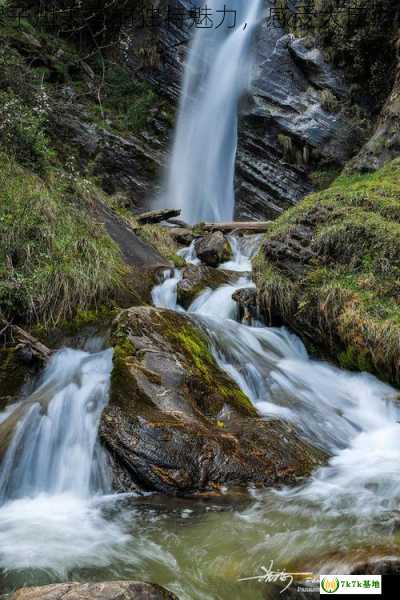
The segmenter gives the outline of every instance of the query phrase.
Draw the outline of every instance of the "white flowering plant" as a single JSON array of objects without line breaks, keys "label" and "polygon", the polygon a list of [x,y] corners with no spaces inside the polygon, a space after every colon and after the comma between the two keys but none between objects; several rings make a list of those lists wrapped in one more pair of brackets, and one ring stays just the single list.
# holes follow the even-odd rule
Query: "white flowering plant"
[{"label": "white flowering plant", "polygon": [[45,170],[47,163],[54,153],[50,147],[46,131],[47,119],[48,112],[50,108],[48,96],[44,90],[40,90],[37,94],[32,105],[27,104],[13,92],[0,92],[0,138],[2,145],[13,150],[21,163],[26,164],[39,170]]}]

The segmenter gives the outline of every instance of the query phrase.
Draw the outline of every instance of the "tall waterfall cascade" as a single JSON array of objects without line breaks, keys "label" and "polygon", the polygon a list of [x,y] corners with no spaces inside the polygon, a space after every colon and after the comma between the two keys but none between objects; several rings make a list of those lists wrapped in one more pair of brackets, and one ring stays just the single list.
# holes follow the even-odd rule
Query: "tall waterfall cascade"
[{"label": "tall waterfall cascade", "polygon": [[[237,139],[238,102],[249,84],[251,67],[251,48],[255,30],[259,20],[262,2],[258,0],[231,0],[228,8],[236,14],[236,22],[233,28],[229,14],[220,28],[197,28],[189,54],[188,62],[186,66],[175,137],[163,201],[164,206],[182,209],[182,218],[189,223],[208,221],[220,222],[232,220],[234,212],[234,176]],[[206,3],[215,15],[224,10],[225,3],[220,0],[211,0]]]}]

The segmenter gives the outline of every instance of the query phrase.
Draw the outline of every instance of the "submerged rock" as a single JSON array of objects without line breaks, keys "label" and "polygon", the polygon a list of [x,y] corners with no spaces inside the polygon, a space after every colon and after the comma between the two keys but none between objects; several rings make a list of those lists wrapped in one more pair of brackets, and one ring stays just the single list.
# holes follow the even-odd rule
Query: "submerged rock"
[{"label": "submerged rock", "polygon": [[115,346],[110,402],[103,414],[100,427],[100,437],[111,455],[115,488],[121,491],[136,489],[156,491],[173,495],[188,495],[219,490],[225,484],[247,485],[251,482],[268,485],[293,482],[298,477],[306,475],[325,458],[325,454],[298,438],[292,426],[276,420],[269,421],[259,418],[251,402],[232,380],[217,365],[208,348],[207,338],[188,316],[167,310],[144,307],[124,310],[114,322],[112,340]]},{"label": "submerged rock", "polygon": [[72,582],[36,587],[31,587],[21,588],[11,595],[10,600],[121,600],[122,597],[125,600],[178,600],[176,595],[156,584],[133,581],[114,581],[110,582],[90,583],[78,583]]},{"label": "submerged rock", "polygon": [[226,284],[237,278],[236,274],[202,265],[189,265],[182,270],[182,279],[178,282],[177,289],[177,298],[180,305],[187,309],[198,294],[206,288],[216,289],[221,285]]},{"label": "submerged rock", "polygon": [[232,251],[228,241],[220,231],[217,231],[199,238],[195,243],[195,248],[197,256],[201,261],[211,267],[216,267],[221,263],[229,260],[232,256]]}]

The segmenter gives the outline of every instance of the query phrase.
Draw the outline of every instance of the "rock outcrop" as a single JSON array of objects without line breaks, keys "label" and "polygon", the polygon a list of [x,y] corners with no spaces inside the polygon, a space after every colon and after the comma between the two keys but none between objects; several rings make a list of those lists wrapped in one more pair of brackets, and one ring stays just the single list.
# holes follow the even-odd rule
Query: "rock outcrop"
[{"label": "rock outcrop", "polygon": [[208,234],[197,239],[195,243],[196,256],[205,264],[211,267],[216,267],[221,263],[229,260],[232,255],[232,251],[229,242],[220,231],[215,231],[215,232]]},{"label": "rock outcrop", "polygon": [[397,63],[396,78],[391,92],[379,116],[373,135],[363,147],[357,156],[350,163],[346,169],[350,171],[371,172],[380,168],[387,162],[391,160],[400,154],[400,32],[397,43]]},{"label": "rock outcrop", "polygon": [[[326,164],[342,165],[359,145],[359,132],[339,108],[348,97],[348,91],[341,74],[325,61],[319,49],[309,46],[309,40],[298,39],[285,33],[275,17],[273,25],[268,17],[272,2],[265,0],[265,17],[256,41],[255,77],[248,98],[242,103],[236,171],[236,217],[242,220],[258,218],[274,218],[313,189],[308,173],[322,161]],[[135,45],[137,39],[126,30],[127,45],[125,54],[132,70],[158,89],[173,105],[177,106],[188,43],[188,31],[172,26],[160,33],[158,44],[159,64],[148,69],[138,60]],[[165,122],[156,112],[152,117],[159,132],[157,148],[151,135],[131,140],[132,156],[130,176],[139,180],[127,182],[134,194],[141,188],[148,194],[150,188],[146,180],[147,167],[155,172],[160,172],[160,165],[166,162],[165,144],[171,139]],[[107,167],[120,156],[126,156],[126,151],[114,153],[115,144],[120,145],[115,139],[99,160],[100,168]],[[116,176],[112,178],[122,180],[118,173],[123,173],[123,186],[129,173],[116,165]],[[324,94],[334,99],[335,111],[327,108]],[[144,168],[136,173],[137,157],[144,162]],[[180,4],[188,8],[191,3],[180,0]],[[112,188],[120,187],[121,183],[114,181]]]},{"label": "rock outcrop", "polygon": [[233,293],[232,298],[237,302],[239,315],[239,321],[246,323],[251,323],[253,319],[257,319],[259,315],[257,304],[257,292],[255,287],[248,287],[246,288],[242,288]]},{"label": "rock outcrop", "polygon": [[125,600],[178,600],[175,594],[158,585],[154,584],[134,581],[111,581],[113,582],[90,583],[78,583],[72,582],[56,584],[39,587],[31,587],[21,588],[11,595],[10,600],[121,600],[122,597]]},{"label": "rock outcrop", "polygon": [[254,262],[254,276],[257,286],[257,304],[269,324],[279,325],[286,324],[302,337],[311,350],[333,359],[344,368],[371,372],[398,385],[400,381],[398,299],[400,212],[398,200],[400,161],[396,159],[374,174],[357,177],[341,177],[327,190],[310,196],[273,223]]},{"label": "rock outcrop", "polygon": [[177,300],[180,305],[187,309],[199,293],[200,293],[206,288],[215,289],[224,284],[231,282],[238,277],[235,273],[212,268],[204,265],[189,265],[181,270],[182,277],[177,286]]},{"label": "rock outcrop", "polygon": [[308,473],[324,459],[324,454],[299,438],[291,425],[274,420],[270,421],[260,419],[250,401],[230,378],[220,370],[208,348],[208,339],[187,315],[153,308],[136,308],[123,311],[113,324],[112,342],[115,346],[110,402],[103,414],[100,427],[100,436],[112,459],[115,488],[121,491],[146,490],[181,496],[207,492],[218,492],[223,485],[246,485],[250,483],[271,485],[283,482],[289,483]]}]

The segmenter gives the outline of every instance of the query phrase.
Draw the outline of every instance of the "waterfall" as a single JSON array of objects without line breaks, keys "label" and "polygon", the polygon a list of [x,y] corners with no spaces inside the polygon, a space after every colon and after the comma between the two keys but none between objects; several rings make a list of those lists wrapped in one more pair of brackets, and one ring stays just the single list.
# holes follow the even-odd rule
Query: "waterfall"
[{"label": "waterfall", "polygon": [[[12,440],[1,463],[0,480],[0,579],[9,571],[28,569],[50,570],[65,578],[70,568],[90,566],[105,566],[114,558],[117,547],[128,539],[120,526],[108,521],[104,512],[106,502],[113,502],[113,496],[105,495],[111,488],[106,456],[98,441],[98,427],[101,414],[108,401],[112,358],[112,349],[93,354],[64,348],[53,356],[31,396],[13,406],[2,415],[1,427],[15,426]],[[33,575],[32,583],[37,581]]]},{"label": "waterfall", "polygon": [[230,29],[232,13],[226,15],[226,20],[221,27],[217,27],[222,18],[221,12],[226,4],[220,0],[209,0],[206,4],[216,20],[212,29],[197,28],[186,67],[175,138],[169,170],[166,195],[163,202],[166,206],[182,209],[182,218],[191,223],[232,220],[234,212],[234,167],[237,145],[237,121],[238,101],[249,83],[251,44],[260,13],[261,0],[232,0],[226,8],[236,12],[236,25]]},{"label": "waterfall", "polygon": [[[101,413],[108,400],[109,381],[112,365],[112,349],[94,355],[69,349],[65,349],[53,357],[44,373],[37,389],[25,402],[25,413],[17,424],[13,438],[2,463],[2,471],[0,477],[0,503],[10,499],[36,496],[40,493],[57,494],[71,492],[81,496],[87,496],[91,493],[108,490],[107,471],[104,456],[97,440],[97,431]],[[8,418],[13,419],[13,413]]]}]

